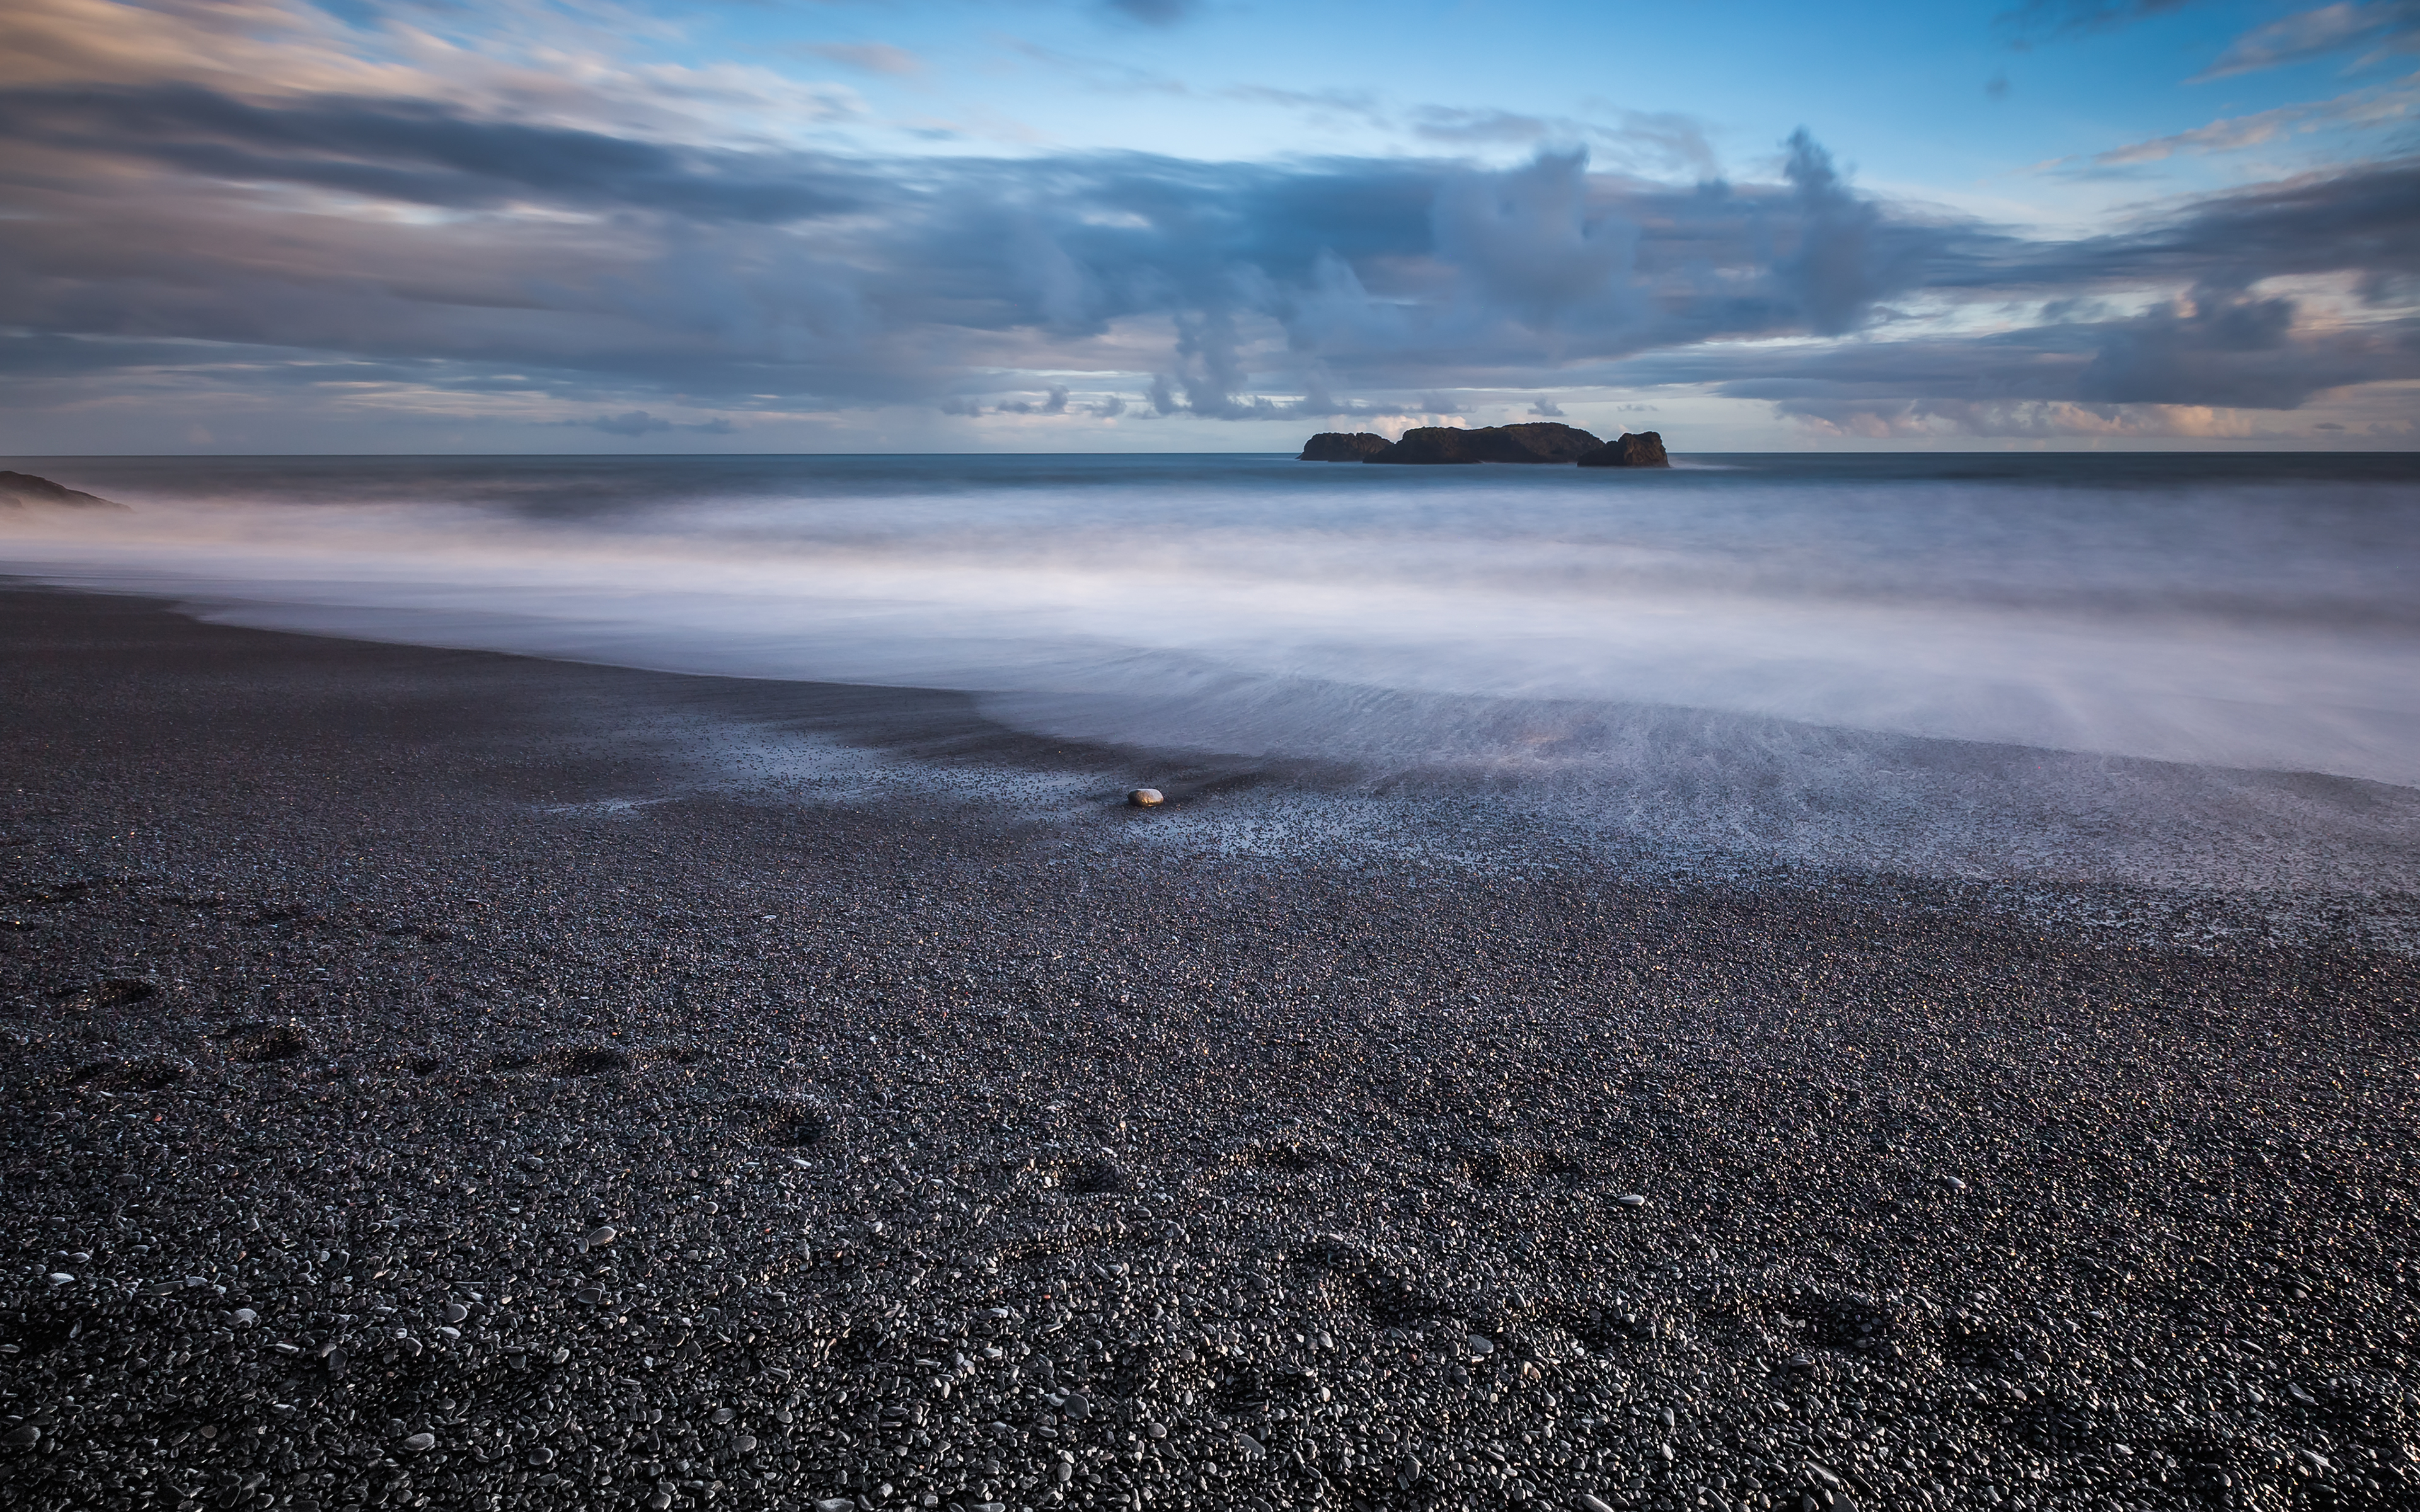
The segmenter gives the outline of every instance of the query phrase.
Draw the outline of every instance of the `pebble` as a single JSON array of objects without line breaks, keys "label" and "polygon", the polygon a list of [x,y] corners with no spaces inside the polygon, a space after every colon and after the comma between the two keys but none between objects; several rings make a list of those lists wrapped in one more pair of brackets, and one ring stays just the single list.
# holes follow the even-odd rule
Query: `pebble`
[{"label": "pebble", "polygon": [[1166,801],[1163,795],[1159,790],[1145,787],[1130,791],[1126,796],[1126,802],[1132,807],[1153,807],[1161,805]]},{"label": "pebble", "polygon": [[[183,813],[144,764],[225,728],[123,720],[7,815],[0,896],[39,937],[0,949],[0,1069],[19,1113],[0,1189],[0,1473],[10,1506],[1155,1512],[1516,1507],[1518,1512],[2400,1506],[2420,1488],[2402,1259],[2384,1227],[2420,1149],[2398,1117],[2420,1045],[2378,1026],[2407,1019],[2419,971],[2405,957],[2332,935],[2326,949],[2116,947],[1954,888],[1812,872],[1740,889],[1630,882],[1570,856],[1560,877],[1310,856],[1171,858],[1026,817],[1002,837],[982,806],[669,804],[611,825],[492,802],[473,758],[364,764],[349,736],[335,798],[293,785],[318,736],[206,770],[256,774],[253,828],[224,862],[209,845],[149,840],[79,902],[23,903],[85,856],[47,807],[77,809],[94,856],[144,807]],[[100,1056],[44,995],[132,970],[163,984],[152,1019],[112,1009],[112,1062],[186,1055],[201,1070],[147,1091],[78,1082]],[[237,1060],[221,1032],[240,1015],[308,1020],[304,1054]],[[495,793],[576,779],[516,761]],[[2262,1044],[2261,1077],[2208,1069]],[[1917,1158],[1956,1158],[1974,1177],[1925,1177]]]}]

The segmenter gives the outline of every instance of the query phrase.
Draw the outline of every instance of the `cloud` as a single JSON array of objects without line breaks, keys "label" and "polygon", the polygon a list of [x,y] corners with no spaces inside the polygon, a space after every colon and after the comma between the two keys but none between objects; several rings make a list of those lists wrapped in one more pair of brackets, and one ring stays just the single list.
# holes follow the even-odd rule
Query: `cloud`
[{"label": "cloud", "polygon": [[2239,38],[2199,78],[2209,80],[2317,59],[2358,47],[2373,47],[2381,52],[2407,52],[2420,49],[2420,0],[2344,0],[2338,3],[2284,17],[2257,27]]},{"label": "cloud", "polygon": [[999,411],[1004,413],[1059,415],[1066,412],[1069,391],[1064,385],[1054,384],[1047,389],[1046,398],[1038,403],[1022,400],[1007,401],[998,406]]},{"label": "cloud", "polygon": [[2171,405],[2092,405],[2055,401],[1978,402],[1950,399],[1916,399],[1892,402],[1802,400],[1778,404],[1776,412],[1806,429],[1832,438],[1869,440],[1934,439],[1947,437],[2047,440],[2138,438],[2215,439],[2253,435],[2251,420],[2240,411]]},{"label": "cloud", "polygon": [[1836,335],[1859,324],[1871,303],[1896,283],[1873,234],[1881,217],[1876,207],[1853,195],[1827,154],[1802,127],[1789,140],[1785,177],[1796,190],[1801,210],[1798,246],[1780,264],[1781,277],[1795,289],[1815,331]]},{"label": "cloud", "polygon": [[863,71],[896,77],[911,77],[923,71],[924,61],[916,54],[891,44],[879,43],[816,43],[804,45],[803,52]]},{"label": "cloud", "polygon": [[924,58],[885,41],[810,41],[798,48],[801,53],[862,72],[875,72],[902,80],[924,72]]},{"label": "cloud", "polygon": [[[277,395],[277,403],[473,416],[510,402],[659,432],[667,408],[790,414],[872,408],[1259,421],[1404,415],[1419,394],[1509,394],[1687,383],[1725,396],[1904,414],[1912,403],[2291,409],[2338,388],[2413,377],[2420,287],[2420,160],[2397,159],[2148,209],[2101,236],[2049,239],[1864,191],[1809,132],[1792,135],[1770,177],[1670,183],[1572,144],[1496,167],[1455,154],[1216,162],[1130,152],[893,157],[702,133],[688,117],[588,120],[588,95],[535,112],[519,95],[480,101],[381,92],[377,70],[297,70],[330,86],[261,92],[175,76],[172,51],[151,50],[97,81],[47,77],[0,88],[0,399],[42,413],[171,393]],[[2278,281],[2336,280],[2358,317]],[[1685,158],[1686,125],[1598,113],[1614,125],[1670,131]],[[1484,133],[1514,122],[1474,113],[1431,123]]]},{"label": "cloud", "polygon": [[1550,398],[1541,397],[1530,406],[1528,412],[1533,415],[1552,419],[1559,419],[1566,418],[1566,413],[1556,401]]},{"label": "cloud", "polygon": [[2352,92],[2326,100],[2299,103],[2239,116],[2219,119],[2192,130],[2104,150],[2088,160],[2098,166],[2121,166],[2162,161],[2176,155],[2238,150],[2268,145],[2330,128],[2370,130],[2408,122],[2420,113],[2420,74],[2384,85]]},{"label": "cloud", "polygon": [[[1575,116],[1543,116],[1511,111],[1424,104],[1403,112],[1399,122],[1420,140],[1450,147],[1582,145],[1609,153],[1629,165],[1689,171],[1703,180],[1719,177],[1716,158],[1700,121],[1677,112],[1615,111],[1611,121]],[[1372,106],[1364,112],[1371,123],[1383,129],[1398,126],[1396,116]]]},{"label": "cloud", "polygon": [[1104,8],[1118,18],[1156,27],[1174,26],[1192,18],[1199,10],[1197,0],[1104,0]]},{"label": "cloud", "polygon": [[1621,369],[1629,382],[1695,383],[1722,397],[1774,400],[1781,413],[1834,417],[1848,413],[1914,412],[1935,419],[1953,414],[2009,413],[2030,406],[2158,406],[2283,410],[2297,409],[2328,391],[2370,383],[2420,379],[2420,317],[2395,318],[2368,326],[2304,328],[2292,300],[2206,290],[2130,318],[2049,322],[1980,339],[1870,340],[1822,348],[1683,352],[1641,359]]},{"label": "cloud", "polygon": [[246,183],[285,183],[384,200],[452,208],[495,207],[535,193],[562,204],[651,209],[703,219],[781,223],[853,209],[864,201],[857,171],[813,156],[690,148],[591,131],[478,117],[438,102],[326,95],[261,104],[192,85],[167,83],[142,86],[23,88],[0,91],[0,137],[34,148],[140,162],[190,177]]},{"label": "cloud", "polygon": [[560,424],[594,429],[607,434],[625,437],[637,437],[648,434],[675,431],[706,434],[733,434],[737,428],[729,419],[719,417],[705,422],[679,423],[639,409],[621,413],[562,421]]},{"label": "cloud", "polygon": [[2035,39],[2114,30],[2142,20],[2182,9],[2197,0],[2027,0],[1994,18],[1997,28],[2015,45],[2022,47]]},{"label": "cloud", "polygon": [[1009,44],[1016,53],[1101,92],[1119,96],[1157,95],[1269,105],[1296,112],[1324,126],[1344,121],[1375,132],[1449,148],[1584,147],[1633,169],[1686,172],[1707,181],[1721,176],[1705,121],[1679,111],[1648,112],[1621,108],[1600,99],[1581,102],[1587,116],[1540,115],[1497,108],[1391,101],[1373,90],[1337,88],[1301,90],[1251,84],[1200,89],[1183,80],[1118,61],[1064,53],[1020,40]]}]

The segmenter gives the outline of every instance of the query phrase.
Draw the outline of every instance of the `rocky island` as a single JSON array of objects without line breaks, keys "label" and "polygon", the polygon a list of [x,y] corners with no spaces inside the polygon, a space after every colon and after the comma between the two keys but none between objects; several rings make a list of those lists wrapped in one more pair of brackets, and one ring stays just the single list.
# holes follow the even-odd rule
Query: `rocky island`
[{"label": "rocky island", "polygon": [[1583,467],[1630,467],[1668,468],[1670,464],[1660,433],[1651,432],[1634,434],[1626,433],[1607,444],[1576,457],[1576,465]]},{"label": "rocky island", "polygon": [[1297,460],[1429,465],[1482,463],[1572,464],[1592,467],[1669,467],[1669,463],[1659,433],[1625,434],[1609,443],[1583,429],[1555,423],[1528,423],[1490,428],[1415,427],[1392,443],[1373,433],[1322,433],[1310,438]]},{"label": "rocky island", "polygon": [[1371,433],[1345,433],[1329,432],[1317,434],[1308,440],[1296,460],[1336,462],[1353,462],[1365,460],[1377,454],[1388,450],[1393,445],[1386,438]]}]

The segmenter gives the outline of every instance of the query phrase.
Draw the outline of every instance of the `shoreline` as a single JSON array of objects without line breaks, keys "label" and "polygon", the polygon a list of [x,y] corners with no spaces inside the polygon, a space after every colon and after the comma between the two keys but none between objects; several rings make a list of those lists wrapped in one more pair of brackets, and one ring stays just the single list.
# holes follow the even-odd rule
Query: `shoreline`
[{"label": "shoreline", "polygon": [[[0,1480],[15,1505],[203,1504],[238,1491],[292,1506],[807,1506],[1113,1507],[1676,1506],[2403,1506],[2420,1490],[2420,1375],[2411,1336],[2420,964],[2342,939],[2158,950],[1971,904],[1956,886],[1657,884],[1601,867],[1485,876],[1116,842],[1119,751],[1003,733],[959,697],[706,680],[198,625],[142,600],[0,591],[9,808],[0,825],[0,1072],[8,1087]],[[1047,777],[1038,812],[923,795],[839,803],[840,779],[783,803],[690,781],[682,743],[716,724],[834,733]],[[1247,764],[1202,764],[1201,784],[1266,781]]]}]

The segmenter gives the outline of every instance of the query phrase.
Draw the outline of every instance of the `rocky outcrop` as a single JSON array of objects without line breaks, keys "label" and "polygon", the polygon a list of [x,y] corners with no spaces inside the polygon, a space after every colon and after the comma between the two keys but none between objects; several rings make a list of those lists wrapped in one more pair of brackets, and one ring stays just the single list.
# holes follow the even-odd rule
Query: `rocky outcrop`
[{"label": "rocky outcrop", "polygon": [[[1482,460],[1519,462],[1569,463],[1602,445],[1599,438],[1589,431],[1559,423],[1532,422],[1485,429],[1472,434],[1494,439],[1481,443],[1503,455],[1487,455]],[[1515,446],[1526,455],[1510,455]]]},{"label": "rocky outcrop", "polygon": [[1557,423],[1544,422],[1481,428],[1419,427],[1408,430],[1392,447],[1365,458],[1372,462],[1412,464],[1473,464],[1486,462],[1542,464],[1568,463],[1602,446],[1598,438],[1589,432]]},{"label": "rocky outcrop", "polygon": [[1297,460],[1347,461],[1415,465],[1445,465],[1487,463],[1569,464],[1591,467],[1669,467],[1660,433],[1625,434],[1609,443],[1582,429],[1550,421],[1476,428],[1431,426],[1409,429],[1395,443],[1371,433],[1322,433],[1309,439]]},{"label": "rocky outcrop", "polygon": [[1651,432],[1627,434],[1576,457],[1577,466],[1590,467],[1668,468],[1670,464],[1660,433]]},{"label": "rocky outcrop", "polygon": [[121,509],[125,506],[89,493],[70,488],[39,476],[0,470],[0,508],[38,505]]},{"label": "rocky outcrop", "polygon": [[1386,438],[1373,433],[1330,433],[1316,434],[1304,446],[1296,460],[1337,462],[1359,462],[1388,449],[1391,444]]}]

